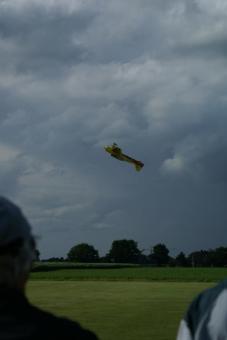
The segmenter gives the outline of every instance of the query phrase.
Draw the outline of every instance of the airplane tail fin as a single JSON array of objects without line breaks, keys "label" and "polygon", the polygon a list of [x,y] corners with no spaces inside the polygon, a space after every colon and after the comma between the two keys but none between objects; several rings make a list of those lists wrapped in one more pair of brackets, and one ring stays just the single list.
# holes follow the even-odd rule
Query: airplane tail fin
[{"label": "airplane tail fin", "polygon": [[141,171],[142,167],[143,169],[144,164],[141,162],[137,162],[134,164],[135,166],[136,171]]}]

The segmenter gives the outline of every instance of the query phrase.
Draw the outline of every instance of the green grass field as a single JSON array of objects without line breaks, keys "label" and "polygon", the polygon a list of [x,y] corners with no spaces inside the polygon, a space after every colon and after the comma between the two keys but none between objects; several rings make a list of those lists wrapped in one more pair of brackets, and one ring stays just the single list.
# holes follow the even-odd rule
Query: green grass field
[{"label": "green grass field", "polygon": [[227,277],[227,268],[158,268],[122,265],[98,264],[86,265],[70,263],[46,263],[36,265],[30,279],[28,287],[28,294],[31,301],[36,305],[51,312],[79,321],[83,326],[95,331],[101,340],[139,340],[153,339],[158,340],[168,340],[175,339],[179,322],[190,302],[200,291],[213,285],[218,281]]},{"label": "green grass field", "polygon": [[205,288],[212,286],[212,283],[158,282],[138,282],[134,281],[128,282],[83,281],[46,281],[30,281],[28,287],[28,295],[31,302],[44,309],[52,312],[58,315],[65,316],[78,321],[84,326],[96,332],[101,340],[146,340],[150,339],[159,340],[166,340],[175,339],[177,328],[180,320],[188,304],[195,295]]},{"label": "green grass field", "polygon": [[165,267],[161,268],[151,267],[132,266],[128,267],[120,266],[111,268],[110,266],[100,265],[95,269],[93,264],[89,267],[80,265],[65,263],[67,264],[48,264],[35,267],[36,271],[31,274],[31,280],[80,280],[88,280],[117,281],[157,281],[180,282],[213,282],[221,280],[227,277],[227,268],[181,268]]}]

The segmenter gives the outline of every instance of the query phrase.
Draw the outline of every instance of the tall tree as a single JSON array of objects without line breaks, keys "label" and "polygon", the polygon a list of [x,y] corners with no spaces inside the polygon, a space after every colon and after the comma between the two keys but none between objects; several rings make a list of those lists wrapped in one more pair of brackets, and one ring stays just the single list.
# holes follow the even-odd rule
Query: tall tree
[{"label": "tall tree", "polygon": [[113,241],[111,248],[107,256],[112,262],[119,263],[138,263],[140,258],[141,252],[138,248],[137,244],[138,243],[133,240],[121,239],[123,240],[117,240]]},{"label": "tall tree", "polygon": [[181,252],[176,256],[175,261],[176,266],[179,266],[184,267],[189,265],[188,261],[184,253],[182,252]]},{"label": "tall tree", "polygon": [[201,251],[196,251],[191,253],[188,257],[188,260],[191,266],[194,267],[205,267],[210,265],[210,252],[205,250],[199,250]]},{"label": "tall tree", "polygon": [[159,244],[155,245],[151,251],[150,256],[149,255],[151,263],[158,266],[167,265],[169,262],[169,258],[170,260],[168,253],[169,255],[169,251],[165,244]]},{"label": "tall tree", "polygon": [[220,267],[227,266],[227,248],[225,247],[219,247],[214,250],[210,250],[209,253],[209,263],[211,266],[215,266]]},{"label": "tall tree", "polygon": [[98,252],[93,246],[86,243],[82,243],[76,245],[71,248],[67,256],[67,259],[71,261],[81,262],[85,262],[87,263],[91,262],[95,262],[99,260],[99,256]]}]

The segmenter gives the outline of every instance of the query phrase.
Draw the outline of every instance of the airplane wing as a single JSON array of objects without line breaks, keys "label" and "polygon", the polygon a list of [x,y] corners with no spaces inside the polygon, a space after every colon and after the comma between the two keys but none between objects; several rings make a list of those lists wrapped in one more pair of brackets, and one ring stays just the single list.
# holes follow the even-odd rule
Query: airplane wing
[{"label": "airplane wing", "polygon": [[143,168],[144,164],[142,162],[130,157],[131,156],[128,156],[124,154],[122,154],[122,158],[124,159],[121,159],[130,163],[134,164],[136,170],[139,171]]}]

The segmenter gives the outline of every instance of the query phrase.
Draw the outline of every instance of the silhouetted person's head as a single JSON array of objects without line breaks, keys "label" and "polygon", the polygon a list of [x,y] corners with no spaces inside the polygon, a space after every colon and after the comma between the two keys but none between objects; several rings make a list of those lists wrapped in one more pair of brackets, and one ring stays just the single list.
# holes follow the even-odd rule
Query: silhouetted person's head
[{"label": "silhouetted person's head", "polygon": [[32,262],[35,257],[35,242],[31,232],[31,227],[21,211],[16,205],[5,198],[0,196],[0,286],[18,289],[23,291],[28,277]]},{"label": "silhouetted person's head", "polygon": [[31,265],[36,253],[34,239],[31,232],[31,227],[19,208],[14,204],[8,200],[0,196],[0,339],[22,339],[26,340],[43,339],[77,339],[98,340],[94,333],[81,327],[78,323],[64,318],[57,317],[34,306],[30,303],[25,294],[25,287]]}]

